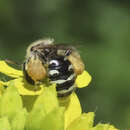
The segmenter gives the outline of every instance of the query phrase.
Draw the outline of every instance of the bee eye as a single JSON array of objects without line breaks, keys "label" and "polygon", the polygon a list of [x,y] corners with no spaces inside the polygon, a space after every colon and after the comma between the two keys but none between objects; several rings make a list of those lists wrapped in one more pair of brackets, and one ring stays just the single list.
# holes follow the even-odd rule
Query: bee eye
[{"label": "bee eye", "polygon": [[53,66],[59,66],[59,62],[56,60],[51,60],[49,64]]}]

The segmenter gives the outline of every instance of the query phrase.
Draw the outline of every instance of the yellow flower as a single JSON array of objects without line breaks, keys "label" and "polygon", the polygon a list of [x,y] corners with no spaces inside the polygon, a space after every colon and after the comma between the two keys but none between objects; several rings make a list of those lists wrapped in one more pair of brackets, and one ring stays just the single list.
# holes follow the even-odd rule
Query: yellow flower
[{"label": "yellow flower", "polygon": [[[37,113],[35,112],[43,109],[40,109],[44,107],[44,111],[40,111],[44,116],[44,113],[46,109],[46,113],[52,113],[46,117],[44,121],[45,123],[45,121],[49,124],[50,119],[52,120],[52,116],[57,115],[57,111],[59,113],[57,118],[58,118],[61,123],[56,127],[60,127],[63,128],[64,126],[64,130],[119,130],[114,127],[114,126],[107,124],[99,124],[95,126],[93,126],[94,120],[94,112],[84,113],[82,115],[82,111],[79,100],[74,91],[70,96],[62,98],[58,98],[58,100],[57,101],[56,93],[54,88],[55,84],[49,86],[45,84],[40,85],[37,90],[34,89],[38,86],[36,86],[28,84],[24,78],[23,72],[21,70],[17,70],[7,65],[4,61],[0,61],[0,72],[4,74],[13,78],[15,79],[6,82],[0,81],[0,97],[2,97],[2,93],[4,93],[4,86],[16,87],[19,93],[23,98],[24,99],[25,97],[25,103],[23,99],[23,103],[24,105],[28,111],[32,110],[29,107],[33,105],[35,109],[32,111],[30,116],[36,118]],[[91,80],[91,77],[86,70],[82,74],[77,77],[76,82],[76,86],[79,88],[87,87]],[[30,120],[33,118],[27,117],[30,119],[26,120],[32,124],[26,127],[30,127],[34,128],[35,126],[35,120]],[[32,101],[31,97],[36,97],[38,101]],[[54,126],[57,120],[53,120],[54,122],[51,122]],[[26,99],[26,96],[29,96],[29,100]],[[5,121],[5,117],[0,120]],[[6,103],[2,102],[4,103],[3,108],[4,110],[4,105],[6,105]],[[63,114],[63,122],[61,119]],[[37,95],[40,95],[38,99]],[[47,127],[49,126],[44,125]],[[46,93],[43,92],[46,91]],[[45,93],[44,94],[44,95],[41,94]],[[11,94],[10,97],[12,97]],[[7,99],[6,96],[5,99]],[[34,121],[34,123],[31,122]]]},{"label": "yellow flower", "polygon": [[[38,90],[34,90],[35,86],[28,84],[24,78],[23,73],[21,70],[17,70],[7,65],[4,61],[0,61],[0,72],[4,74],[13,78],[15,79],[7,82],[0,82],[3,85],[9,86],[7,85],[11,82],[13,82],[14,86],[17,88],[20,95],[31,95],[29,96],[39,95],[43,92],[45,87],[50,87],[45,84],[40,85],[39,89]],[[66,107],[64,116],[65,120],[65,129],[75,120],[80,116],[82,112],[79,100],[74,91],[69,97],[65,98],[59,98],[59,101],[60,105]],[[89,84],[91,80],[91,77],[86,70],[82,74],[77,77],[76,82],[76,86],[79,88],[85,87]]]}]

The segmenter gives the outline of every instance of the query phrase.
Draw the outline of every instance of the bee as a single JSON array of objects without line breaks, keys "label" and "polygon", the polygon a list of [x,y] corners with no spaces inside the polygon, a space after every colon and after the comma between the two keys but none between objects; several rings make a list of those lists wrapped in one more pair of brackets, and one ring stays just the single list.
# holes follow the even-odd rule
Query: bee
[{"label": "bee", "polygon": [[38,84],[44,82],[45,79],[49,79],[49,80],[51,84],[54,83],[56,84],[56,89],[58,97],[65,97],[69,95],[74,91],[75,87],[75,83],[76,77],[84,71],[84,64],[80,57],[79,53],[77,51],[74,47],[60,44],[54,44],[54,40],[52,39],[41,39],[43,40],[39,40],[31,44],[27,49],[26,59],[23,65],[23,73],[24,71],[25,79],[31,84]]},{"label": "bee", "polygon": [[53,40],[39,40],[35,42],[30,45],[27,49],[26,55],[26,59],[24,63],[23,64],[23,70],[25,77],[26,80],[31,84],[40,84],[45,78],[46,80],[47,75],[46,66],[47,58],[46,58],[49,52],[48,53],[45,49],[46,46],[50,46],[48,45],[51,44]]}]

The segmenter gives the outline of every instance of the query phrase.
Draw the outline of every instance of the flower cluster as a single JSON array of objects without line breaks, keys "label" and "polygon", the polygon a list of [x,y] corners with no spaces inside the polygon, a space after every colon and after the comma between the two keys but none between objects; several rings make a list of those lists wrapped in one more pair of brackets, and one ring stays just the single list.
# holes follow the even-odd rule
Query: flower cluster
[{"label": "flower cluster", "polygon": [[[14,78],[10,80],[5,82],[4,81],[0,81],[0,130],[4,129],[9,130],[64,130],[117,130],[114,126],[107,124],[99,124],[95,126],[93,126],[94,120],[94,113],[92,112],[86,113],[82,113],[81,105],[77,96],[74,91],[70,96],[63,98],[57,98],[55,87],[55,84],[51,85],[43,84],[39,86],[39,89],[35,90],[35,86],[27,83],[21,70],[17,70],[7,65],[4,61],[0,61],[0,72],[8,76]],[[82,74],[77,77],[76,82],[76,86],[79,88],[87,87],[91,80],[91,77],[86,70]]]}]

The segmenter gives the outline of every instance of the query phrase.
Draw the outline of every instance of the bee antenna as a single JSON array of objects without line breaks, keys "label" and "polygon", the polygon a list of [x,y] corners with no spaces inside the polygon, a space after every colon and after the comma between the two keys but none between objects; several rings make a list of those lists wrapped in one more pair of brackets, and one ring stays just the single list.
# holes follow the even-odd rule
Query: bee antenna
[{"label": "bee antenna", "polygon": [[20,64],[14,61],[7,59],[5,59],[5,62],[9,64],[17,65],[18,66],[22,66],[22,64]]}]

